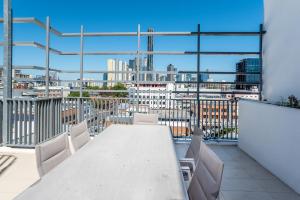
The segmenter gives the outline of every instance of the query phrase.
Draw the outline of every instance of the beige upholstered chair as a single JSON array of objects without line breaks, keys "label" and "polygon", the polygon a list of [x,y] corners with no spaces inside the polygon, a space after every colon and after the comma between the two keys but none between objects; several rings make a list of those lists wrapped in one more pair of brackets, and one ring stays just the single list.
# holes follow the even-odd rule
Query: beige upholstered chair
[{"label": "beige upholstered chair", "polygon": [[196,168],[188,187],[188,193],[190,200],[217,200],[219,193],[221,184],[224,165],[220,158],[203,142],[200,149],[200,159],[196,166]]},{"label": "beige upholstered chair", "polygon": [[186,153],[185,158],[180,158],[180,162],[181,166],[186,166],[190,168],[192,174],[194,172],[195,166],[199,160],[200,154],[200,145],[202,140],[202,136],[203,134],[202,130],[197,127],[195,127],[191,142]]},{"label": "beige upholstered chair", "polygon": [[71,129],[69,133],[70,135],[72,145],[74,149],[74,151],[76,151],[82,147],[84,145],[89,142],[91,138],[90,139],[90,134],[88,129],[87,122],[86,120],[82,121],[82,122],[71,127]]},{"label": "beige upholstered chair", "polygon": [[134,113],[133,122],[133,124],[146,125],[154,125],[158,124],[158,115],[156,114],[146,114],[138,113]]},{"label": "beige upholstered chair", "polygon": [[201,129],[197,127],[196,126],[192,137],[191,143],[186,153],[186,158],[192,158],[196,161],[194,162],[198,162],[199,158],[200,145],[202,140],[202,137],[203,133]]},{"label": "beige upholstered chair", "polygon": [[64,133],[44,143],[37,145],[35,149],[36,155],[37,166],[40,176],[42,176],[51,170],[62,162],[68,157],[71,155],[69,147],[68,137],[67,133]]}]

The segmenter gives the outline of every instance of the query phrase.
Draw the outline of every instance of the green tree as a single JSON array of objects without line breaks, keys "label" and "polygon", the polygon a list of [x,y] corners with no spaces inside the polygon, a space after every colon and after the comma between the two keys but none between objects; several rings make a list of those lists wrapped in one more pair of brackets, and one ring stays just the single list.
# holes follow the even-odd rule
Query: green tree
[{"label": "green tree", "polygon": [[[121,83],[118,83],[111,88],[113,90],[127,90],[127,89],[125,85]],[[114,92],[113,95],[115,97],[125,97],[129,94],[126,92],[127,93],[123,92]]]},{"label": "green tree", "polygon": [[87,86],[86,89],[91,90],[99,90],[102,89],[98,86]]},{"label": "green tree", "polygon": [[[70,97],[80,97],[80,92],[78,91],[71,91],[69,95],[67,96]],[[84,97],[89,97],[90,96],[88,92],[84,91],[82,95]]]}]

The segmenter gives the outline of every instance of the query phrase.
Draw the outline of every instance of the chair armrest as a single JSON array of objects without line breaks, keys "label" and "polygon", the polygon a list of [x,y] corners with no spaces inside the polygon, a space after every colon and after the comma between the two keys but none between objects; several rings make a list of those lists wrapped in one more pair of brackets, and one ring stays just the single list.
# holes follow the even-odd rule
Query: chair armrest
[{"label": "chair armrest", "polygon": [[195,164],[194,159],[190,158],[184,158],[179,160],[181,166],[189,167],[192,174],[194,172],[195,168]]}]

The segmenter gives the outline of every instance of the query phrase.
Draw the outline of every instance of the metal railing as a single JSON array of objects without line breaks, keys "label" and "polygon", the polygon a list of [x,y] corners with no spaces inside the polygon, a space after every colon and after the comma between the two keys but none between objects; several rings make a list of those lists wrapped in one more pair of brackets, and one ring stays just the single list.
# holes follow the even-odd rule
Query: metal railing
[{"label": "metal railing", "polygon": [[[62,132],[61,113],[61,98],[55,98],[53,99],[7,99],[6,102],[8,113],[9,118],[7,119],[8,133],[1,133],[5,135],[5,141],[3,141],[7,146],[22,147],[31,147],[35,145],[50,139]],[[0,101],[2,106],[2,101]]]},{"label": "metal railing", "polygon": [[[98,134],[103,131],[106,127],[112,124],[131,124],[135,112],[144,113],[154,113],[159,115],[159,124],[169,126],[174,137],[178,139],[189,139],[192,134],[194,127],[197,126],[198,106],[196,99],[158,99],[140,98],[138,104],[136,99],[124,98],[64,98],[62,104],[62,115],[63,131],[69,131],[70,126],[83,120],[87,120],[88,126],[91,134],[94,135]],[[200,112],[200,127],[203,131],[204,135],[204,139],[223,140],[238,140],[238,132],[237,128],[238,124],[238,100],[200,100],[199,108]]]},{"label": "metal railing", "polygon": [[[138,104],[137,99],[125,97],[123,98],[118,97],[94,98],[87,98],[70,98],[38,99],[8,99],[7,101],[9,116],[7,123],[9,131],[5,135],[6,140],[5,142],[6,146],[21,147],[31,147],[48,140],[64,132],[68,132],[71,126],[85,120],[87,121],[90,134],[94,136],[101,133],[107,127],[112,124],[132,124],[134,113],[156,113],[159,117],[159,124],[169,126],[175,139],[188,140],[191,136],[194,128],[197,124],[198,110],[200,110],[200,127],[203,131],[205,140],[238,140],[238,100],[200,100],[200,105],[196,99],[166,99],[160,98],[156,99],[140,98]],[[4,102],[0,100],[0,111]]]}]

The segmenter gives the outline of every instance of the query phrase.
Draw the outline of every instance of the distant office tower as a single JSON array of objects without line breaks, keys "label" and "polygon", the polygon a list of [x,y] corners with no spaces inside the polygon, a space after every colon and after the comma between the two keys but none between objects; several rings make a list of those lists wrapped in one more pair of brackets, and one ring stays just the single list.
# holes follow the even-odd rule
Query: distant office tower
[{"label": "distant office tower", "polygon": [[166,81],[167,80],[167,76],[163,75],[162,74],[159,78],[159,81]]},{"label": "distant office tower", "polygon": [[[136,66],[136,64],[135,59],[130,59],[129,61],[128,68],[130,71],[135,72]],[[130,76],[129,80],[134,81],[135,79],[135,75],[133,72]]]},{"label": "distant office tower", "polygon": [[106,75],[107,82],[107,86],[110,87],[115,85],[116,75],[115,71],[116,69],[115,70],[116,63],[115,59],[108,59],[107,62],[107,71],[108,71]]},{"label": "distant office tower", "polygon": [[[202,73],[200,76],[202,82],[206,82],[210,79],[210,75],[207,73]],[[206,71],[207,72],[209,72],[208,68]]]},{"label": "distant office tower", "polygon": [[[146,71],[153,71],[153,54],[148,54],[147,57]],[[153,52],[153,35],[149,35],[147,39],[147,51],[149,52]],[[149,81],[153,81],[153,78],[152,74],[147,74],[146,76],[146,80]],[[148,32],[154,32],[154,29],[149,27]]]},{"label": "distant office tower", "polygon": [[104,73],[103,76],[103,81],[104,79],[103,86],[107,87],[108,85],[108,81],[107,83],[108,77],[108,73]]},{"label": "distant office tower", "polygon": [[123,61],[121,60],[117,60],[116,65],[116,78],[117,76],[116,80],[118,81],[122,81],[122,77],[123,65]]},{"label": "distant office tower", "polygon": [[107,62],[107,71],[109,71],[108,73],[104,74],[104,80],[106,80],[108,81],[107,86],[113,86],[118,82],[123,82],[121,83],[128,81],[128,73],[125,72],[128,72],[128,67],[127,62],[117,59],[108,59]]},{"label": "distant office tower", "polygon": [[169,74],[167,74],[166,82],[167,81],[175,81],[176,75],[176,73],[177,69],[173,66],[175,65],[169,64],[167,67],[167,72],[171,73]]},{"label": "distant office tower", "polygon": [[[122,64],[122,72],[123,70],[122,77],[122,81],[125,82],[129,80],[129,77],[128,79],[129,75],[128,73],[129,69],[128,71],[128,65],[126,61],[123,61]],[[124,73],[125,72],[127,73]]]},{"label": "distant office tower", "polygon": [[[260,68],[261,68],[260,64],[260,60],[257,58],[248,58],[242,60],[236,64],[236,72],[239,73],[256,72],[260,72]],[[260,76],[257,74],[253,74],[243,75],[237,74],[236,77],[236,82],[240,84],[238,84],[236,85],[236,89],[250,89],[254,86],[258,87],[258,84],[256,85],[252,85],[248,83],[259,83],[260,79]]]},{"label": "distant office tower", "polygon": [[140,67],[141,70],[139,70],[144,72],[142,73],[141,73],[140,77],[140,81],[145,81],[147,80],[147,76],[148,74],[144,71],[149,71],[147,67],[148,62],[148,58],[146,57],[144,57],[142,64]]},{"label": "distant office tower", "polygon": [[133,77],[132,75],[132,80],[136,80],[136,74],[138,70],[139,72],[139,80],[137,81],[145,81],[146,79],[146,74],[142,72],[145,71],[147,71],[147,67],[146,69],[147,63],[147,57],[143,58],[145,59],[140,58],[138,63],[138,58],[137,58],[130,60],[129,61],[128,69],[132,69],[132,70],[134,73]]},{"label": "distant office tower", "polygon": [[135,59],[130,59],[129,62],[128,68],[134,70],[135,68],[135,64],[136,66],[135,61]]}]

